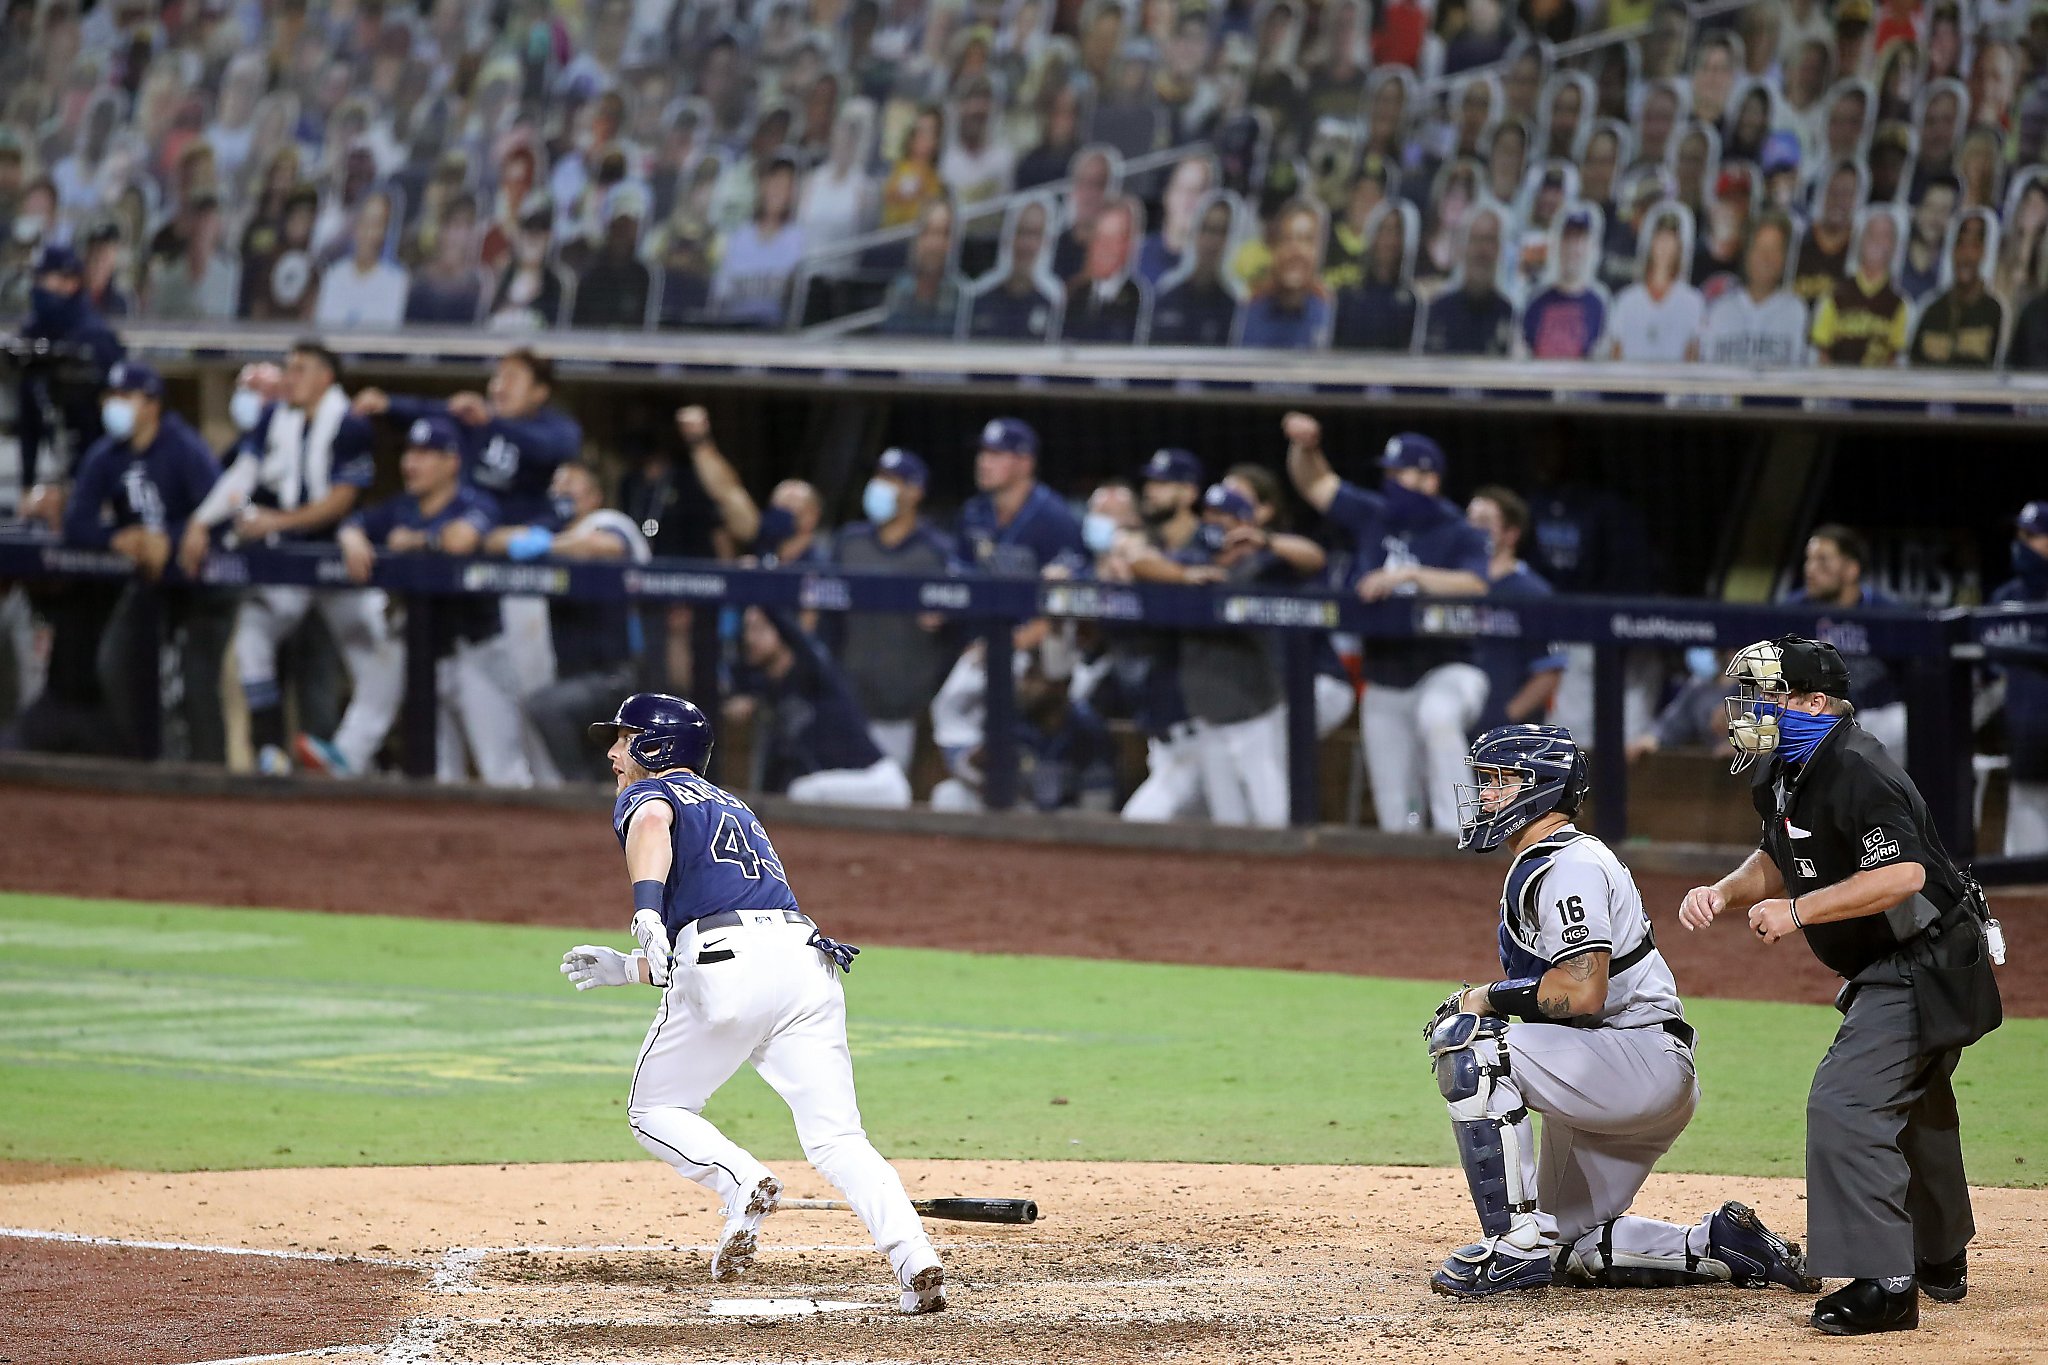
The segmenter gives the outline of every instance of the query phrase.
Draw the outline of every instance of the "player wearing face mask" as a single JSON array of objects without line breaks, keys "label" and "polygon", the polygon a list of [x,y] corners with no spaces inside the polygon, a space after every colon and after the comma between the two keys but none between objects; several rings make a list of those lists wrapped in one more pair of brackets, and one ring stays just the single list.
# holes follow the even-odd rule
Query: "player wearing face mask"
[{"label": "player wearing face mask", "polygon": [[[908,773],[913,758],[917,723],[960,649],[936,614],[847,613],[837,655],[868,722],[868,733],[878,749]],[[882,454],[861,498],[865,519],[840,528],[825,551],[828,562],[849,570],[932,576],[948,573],[958,562],[953,543],[920,515],[929,475],[925,461],[914,452],[893,447]]]}]

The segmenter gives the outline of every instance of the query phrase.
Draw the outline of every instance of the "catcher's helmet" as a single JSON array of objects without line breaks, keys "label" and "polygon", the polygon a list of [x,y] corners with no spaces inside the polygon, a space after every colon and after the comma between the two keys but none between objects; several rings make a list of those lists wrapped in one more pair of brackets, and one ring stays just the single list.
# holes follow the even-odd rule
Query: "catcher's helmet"
[{"label": "catcher's helmet", "polygon": [[[1475,741],[1466,760],[1475,781],[1459,785],[1460,848],[1484,852],[1495,849],[1540,816],[1556,811],[1575,815],[1590,788],[1588,760],[1566,728],[1550,725],[1519,724],[1494,728]],[[1519,778],[1519,785],[1507,787],[1510,778]]]},{"label": "catcher's helmet", "polygon": [[622,702],[612,720],[596,722],[587,727],[592,737],[610,742],[621,732],[632,732],[628,750],[633,759],[652,774],[683,766],[702,775],[715,738],[708,718],[691,702],[668,694],[645,692],[631,695]]}]

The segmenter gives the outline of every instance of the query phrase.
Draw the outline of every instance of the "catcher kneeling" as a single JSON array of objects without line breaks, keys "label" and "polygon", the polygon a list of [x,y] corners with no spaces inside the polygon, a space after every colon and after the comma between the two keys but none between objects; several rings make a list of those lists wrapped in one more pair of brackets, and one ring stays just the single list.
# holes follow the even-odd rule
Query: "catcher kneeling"
[{"label": "catcher kneeling", "polygon": [[[1814,1290],[1798,1247],[1772,1234],[1749,1207],[1731,1200],[1690,1226],[1627,1215],[1627,1210],[1656,1163],[1687,1125],[1699,1100],[1693,1054],[1695,1038],[1629,871],[1602,842],[1571,824],[1590,786],[1586,758],[1563,727],[1515,724],[1483,734],[1467,756],[1474,783],[1460,789],[1461,848],[1484,851],[1507,845],[1513,854],[1500,907],[1499,952],[1506,979],[1461,991],[1445,1001],[1425,1032],[1484,1238],[1455,1252],[1430,1279],[1434,1291],[1463,1298],[1547,1287],[1556,1279],[1589,1286],[1667,1286],[1723,1283]],[[1540,1162],[1530,1116],[1544,1115]]]}]

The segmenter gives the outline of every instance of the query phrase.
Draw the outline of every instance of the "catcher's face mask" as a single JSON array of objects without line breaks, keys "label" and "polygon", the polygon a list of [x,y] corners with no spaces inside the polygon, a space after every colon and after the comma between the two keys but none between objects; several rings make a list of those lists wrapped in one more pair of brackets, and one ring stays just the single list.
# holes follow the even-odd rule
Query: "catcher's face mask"
[{"label": "catcher's face mask", "polygon": [[[1473,781],[1456,786],[1460,831],[1459,848],[1486,852],[1497,847],[1531,817],[1522,811],[1522,798],[1530,792],[1536,776],[1529,768],[1470,764],[1468,768]],[[1522,815],[1523,819],[1513,820],[1514,815]]]},{"label": "catcher's face mask", "polygon": [[1734,752],[1730,773],[1742,773],[1760,758],[1777,752],[1781,739],[1780,718],[1792,689],[1784,676],[1782,650],[1774,641],[1762,641],[1746,647],[1734,655],[1723,676],[1735,681],[1733,693],[1725,698],[1729,739]]}]

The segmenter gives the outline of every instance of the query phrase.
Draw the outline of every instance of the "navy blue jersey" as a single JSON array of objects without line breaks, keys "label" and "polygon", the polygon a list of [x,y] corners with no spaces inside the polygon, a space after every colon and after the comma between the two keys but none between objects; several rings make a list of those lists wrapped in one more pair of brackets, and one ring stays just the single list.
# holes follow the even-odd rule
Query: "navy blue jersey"
[{"label": "navy blue jersey", "polygon": [[771,790],[783,790],[790,781],[819,771],[864,770],[883,758],[869,735],[867,719],[844,672],[816,640],[785,612],[769,609],[767,615],[793,654],[793,663],[780,679],[750,668],[735,676],[736,690],[755,691],[773,701],[773,723],[763,740],[768,750],[767,783]]},{"label": "navy blue jersey", "polygon": [[1058,297],[1035,287],[1021,294],[1012,293],[1007,287],[1000,286],[973,296],[968,312],[968,337],[975,340],[1045,341],[1054,331],[1059,317],[1060,301]]},{"label": "navy blue jersey", "polygon": [[[2037,782],[2048,779],[2048,629],[2022,621],[1997,622],[1986,635],[1987,643],[2035,652],[2042,661],[2034,664],[2019,658],[2000,661],[2006,684],[2004,711],[2012,780]],[[2023,555],[2020,575],[1999,586],[1988,599],[1990,605],[2048,602],[2048,567],[2037,556]]]},{"label": "navy blue jersey", "polygon": [[1515,310],[1513,304],[1495,289],[1476,297],[1461,288],[1439,295],[1425,310],[1422,349],[1425,354],[1505,357],[1511,352],[1515,331]]},{"label": "navy blue jersey", "polygon": [[[462,443],[464,478],[498,500],[506,524],[557,527],[549,491],[555,468],[580,458],[583,430],[573,418],[552,407],[544,407],[528,417],[517,419],[494,417],[480,425],[456,424]],[[407,426],[418,417],[446,414],[446,401],[390,394],[388,416]]]},{"label": "navy blue jersey", "polygon": [[[1561,671],[1567,666],[1563,645],[1526,637],[1475,641],[1474,662],[1487,673],[1490,686],[1486,704],[1472,732],[1474,736],[1511,722],[1505,707],[1532,676],[1546,671]],[[1511,573],[1490,584],[1489,597],[1513,599],[1547,598],[1554,594],[1550,584],[1519,560]],[[1518,723],[1541,723],[1542,716],[1517,717]]]},{"label": "navy blue jersey", "polygon": [[616,798],[612,824],[623,850],[634,815],[649,802],[664,801],[672,810],[672,863],[664,886],[663,922],[671,941],[686,926],[705,916],[724,910],[799,909],[784,868],[761,822],[743,801],[686,769],[632,783]]},{"label": "navy blue jersey", "polygon": [[[383,500],[345,519],[342,525],[358,528],[375,545],[385,545],[394,529],[404,528],[432,534],[459,520],[474,526],[481,539],[499,523],[497,503],[487,494],[466,485],[459,485],[453,497],[433,514],[427,514],[416,497],[403,493]],[[434,615],[435,657],[448,655],[456,641],[483,641],[501,632],[502,616],[497,598],[485,596],[464,596],[445,599]]]},{"label": "navy blue jersey", "polygon": [[993,498],[983,493],[969,500],[961,509],[958,538],[961,551],[975,569],[1006,576],[1036,576],[1041,569],[1063,555],[1086,556],[1079,523],[1064,500],[1042,484],[1034,484],[1016,515],[1006,525],[998,525]]},{"label": "navy blue jersey", "polygon": [[1316,294],[1309,294],[1299,309],[1288,309],[1270,295],[1254,299],[1246,308],[1238,345],[1253,348],[1289,349],[1318,349],[1323,346],[1331,312],[1330,301]]},{"label": "navy blue jersey", "polygon": [[129,440],[103,436],[85,453],[64,517],[64,539],[68,544],[97,548],[107,547],[115,531],[137,525],[166,534],[175,546],[191,513],[209,493],[221,470],[203,439],[176,413],[164,412],[154,439],[147,448],[138,452]]},{"label": "navy blue jersey", "polygon": [[1202,284],[1191,277],[1167,289],[1157,302],[1148,339],[1151,345],[1222,347],[1231,343],[1239,311],[1238,299],[1219,283]]},{"label": "navy blue jersey", "polygon": [[[1398,514],[1391,498],[1344,481],[1325,514],[1331,522],[1349,532],[1354,544],[1351,582],[1378,568],[1410,565],[1471,572],[1484,581],[1490,557],[1486,535],[1466,522],[1458,508],[1446,499],[1406,500],[1421,510],[1419,516]],[[1373,640],[1367,646],[1363,671],[1368,681],[1395,688],[1413,686],[1426,672],[1445,663],[1470,661],[1470,644],[1457,640]]]}]

